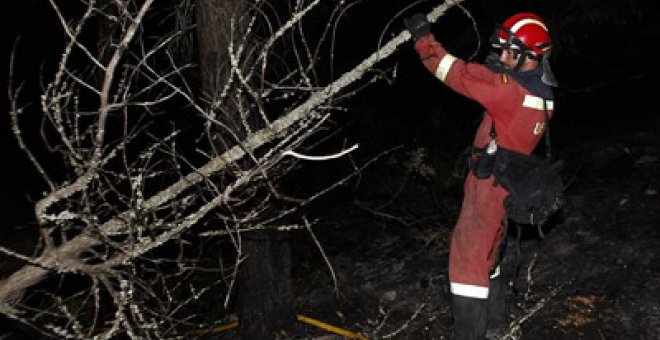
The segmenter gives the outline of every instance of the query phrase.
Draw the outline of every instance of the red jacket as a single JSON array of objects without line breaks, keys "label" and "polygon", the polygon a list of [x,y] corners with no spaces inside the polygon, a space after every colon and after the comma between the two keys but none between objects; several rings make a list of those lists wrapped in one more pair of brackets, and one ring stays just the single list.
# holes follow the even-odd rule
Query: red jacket
[{"label": "red jacket", "polygon": [[[469,63],[455,57],[447,52],[442,45],[429,34],[416,41],[415,48],[427,69],[452,89],[480,103],[486,110],[487,114],[479,127],[472,145],[482,147],[490,141],[490,130],[493,119],[498,136],[497,144],[502,147],[529,154],[533,151],[543,133],[545,126],[543,99],[540,95],[534,94],[517,80],[524,79],[525,74],[510,72],[503,69],[501,74],[481,64]],[[543,94],[546,100],[548,118],[552,116],[553,104],[551,91]]]}]

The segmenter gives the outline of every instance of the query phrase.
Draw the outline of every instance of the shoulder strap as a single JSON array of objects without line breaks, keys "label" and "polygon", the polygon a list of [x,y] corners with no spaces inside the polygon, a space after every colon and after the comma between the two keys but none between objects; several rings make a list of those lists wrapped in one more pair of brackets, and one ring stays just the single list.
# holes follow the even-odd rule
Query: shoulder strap
[{"label": "shoulder strap", "polygon": [[547,101],[544,97],[543,100],[543,105],[544,113],[545,127],[544,131],[545,135],[546,151],[546,158],[550,161],[552,157],[551,152],[550,133],[549,118],[548,116]]}]

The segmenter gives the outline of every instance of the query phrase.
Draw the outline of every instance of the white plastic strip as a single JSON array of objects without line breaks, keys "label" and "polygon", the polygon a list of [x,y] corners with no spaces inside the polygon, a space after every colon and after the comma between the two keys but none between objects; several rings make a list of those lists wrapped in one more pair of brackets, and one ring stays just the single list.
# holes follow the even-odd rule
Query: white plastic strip
[{"label": "white plastic strip", "polygon": [[[531,95],[525,95],[524,100],[522,106],[525,107],[540,110],[544,110],[544,105],[543,103],[544,99],[540,97]],[[547,110],[553,110],[554,108],[554,101],[552,100],[546,100],[546,104]]]},{"label": "white plastic strip", "polygon": [[488,287],[465,284],[450,282],[450,290],[452,294],[466,297],[484,299],[488,299],[489,289]]},{"label": "white plastic strip", "polygon": [[296,158],[301,159],[312,161],[321,161],[333,159],[341,157],[353,151],[358,148],[359,144],[355,144],[348,149],[346,149],[334,154],[319,156],[301,154],[291,150],[284,151],[281,156],[291,156]]},{"label": "white plastic strip", "polygon": [[444,82],[447,75],[452,66],[456,59],[456,57],[450,54],[446,54],[440,62],[436,70],[435,75],[437,78]]}]

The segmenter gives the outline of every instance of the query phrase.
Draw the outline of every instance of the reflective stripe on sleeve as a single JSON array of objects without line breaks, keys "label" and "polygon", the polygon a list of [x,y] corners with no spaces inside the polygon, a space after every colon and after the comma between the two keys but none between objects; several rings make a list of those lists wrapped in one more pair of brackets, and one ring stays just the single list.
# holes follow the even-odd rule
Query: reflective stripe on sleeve
[{"label": "reflective stripe on sleeve", "polygon": [[489,289],[488,287],[465,284],[450,282],[450,290],[452,294],[466,297],[484,299],[488,299]]},{"label": "reflective stripe on sleeve", "polygon": [[[543,103],[544,99],[540,97],[531,95],[525,95],[524,100],[522,106],[525,107],[540,110],[544,110],[544,105]],[[549,110],[553,110],[554,106],[554,104],[553,100],[546,100],[547,109]]]},{"label": "reflective stripe on sleeve", "polygon": [[442,81],[445,82],[445,79],[454,62],[457,58],[450,54],[446,54],[440,62],[435,72],[435,76]]}]

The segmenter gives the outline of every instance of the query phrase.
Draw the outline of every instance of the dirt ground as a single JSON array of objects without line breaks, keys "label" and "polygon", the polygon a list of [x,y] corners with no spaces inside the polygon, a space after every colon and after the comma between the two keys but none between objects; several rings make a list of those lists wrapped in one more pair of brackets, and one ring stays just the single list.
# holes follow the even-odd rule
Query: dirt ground
[{"label": "dirt ground", "polygon": [[[617,133],[582,140],[558,137],[567,165],[565,171],[567,203],[563,211],[543,228],[543,239],[535,229],[525,228],[519,238],[515,227],[509,230],[502,274],[510,284],[507,294],[510,329],[504,339],[660,339],[660,137],[660,112],[653,111],[640,127],[620,128]],[[411,339],[450,339],[451,327],[447,273],[447,241],[460,204],[460,195],[438,194],[436,184],[421,176],[412,176],[395,187],[395,195],[382,195],[382,200],[346,201],[329,209],[314,227],[324,252],[320,252],[311,240],[296,243],[298,254],[307,254],[294,265],[296,305],[299,314],[324,323],[315,326],[301,321],[295,334],[283,334],[282,339]],[[199,339],[236,339],[235,328],[200,336]],[[373,193],[364,197],[378,197]]]},{"label": "dirt ground", "polygon": [[[536,230],[524,229],[519,240],[516,228],[510,228],[503,268],[510,285],[507,296],[511,326],[506,339],[660,339],[660,211],[660,122],[657,111],[642,128],[621,129],[618,133],[592,137],[587,141],[564,139],[565,159],[569,162],[564,174],[567,181],[567,204],[561,214],[543,228],[543,239]],[[437,225],[437,221],[447,221],[456,214],[456,198],[449,198],[444,202],[430,191],[428,182],[413,179],[398,193],[396,201],[381,205],[379,209],[357,202],[335,208],[319,229],[325,231],[325,251],[334,271],[312,260],[298,272],[297,284],[299,309],[301,314],[372,339],[449,339],[451,325],[447,273],[446,242],[451,225]],[[334,331],[303,325],[300,330],[309,338],[340,339]],[[333,273],[338,283],[335,291],[332,279]],[[606,129],[617,127],[614,121]],[[429,198],[420,203],[419,196]]]}]

